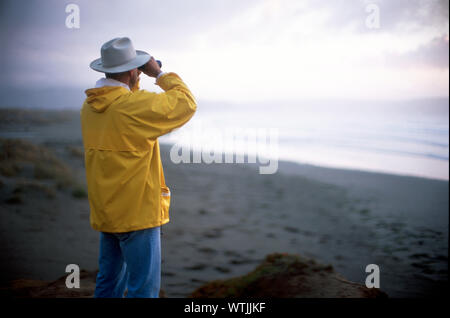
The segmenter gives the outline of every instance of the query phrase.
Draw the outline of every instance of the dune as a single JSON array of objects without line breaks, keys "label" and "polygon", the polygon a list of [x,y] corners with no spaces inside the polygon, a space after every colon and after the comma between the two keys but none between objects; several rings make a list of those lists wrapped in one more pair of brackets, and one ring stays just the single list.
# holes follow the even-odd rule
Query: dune
[{"label": "dune", "polygon": [[[275,253],[267,256],[263,262],[251,272],[243,276],[224,280],[217,280],[207,283],[193,291],[189,297],[194,298],[230,298],[237,297],[246,298],[250,297],[279,298],[387,298],[387,294],[377,289],[371,289],[361,284],[349,281],[334,271],[332,265],[322,265],[311,259],[307,259],[297,255]],[[25,298],[92,298],[94,294],[96,273],[83,270],[80,273],[80,288],[66,288],[66,275],[52,282],[22,279],[12,281],[0,291],[2,297]],[[161,290],[160,297],[165,298],[165,292]]]},{"label": "dune", "polygon": [[331,265],[323,265],[318,263],[313,259],[307,259],[298,255],[294,255],[276,253],[268,255],[262,263],[250,273],[239,277],[222,280],[213,281],[206,284],[195,290],[190,296],[194,298],[220,298],[241,297],[246,298],[250,297],[269,298],[387,298],[387,294],[375,288],[368,288],[361,284],[349,281],[337,273],[335,271]]}]

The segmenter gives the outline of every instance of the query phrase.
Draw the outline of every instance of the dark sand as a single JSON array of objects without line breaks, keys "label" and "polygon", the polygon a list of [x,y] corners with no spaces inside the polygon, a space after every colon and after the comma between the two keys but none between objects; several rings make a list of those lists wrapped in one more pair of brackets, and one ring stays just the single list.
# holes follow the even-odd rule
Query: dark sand
[{"label": "dark sand", "polygon": [[[169,146],[162,146],[162,153],[167,183],[172,191],[171,222],[163,228],[163,269],[162,286],[168,297],[184,297],[207,281],[238,276],[248,273],[268,255],[275,252],[299,254],[333,266],[337,272],[353,282],[365,283],[365,268],[367,264],[379,264],[381,288],[391,297],[432,297],[448,292],[448,182],[420,178],[317,167],[280,161],[278,174],[261,176],[255,166],[244,164],[172,164],[168,154]],[[89,223],[89,205],[86,197],[74,190],[85,185],[83,159],[79,151],[82,146],[78,113],[71,113],[65,121],[59,113],[56,120],[43,122],[24,119],[19,122],[0,122],[0,138],[21,138],[51,150],[59,160],[69,166],[73,177],[71,186],[60,188],[55,180],[35,179],[32,165],[26,163],[19,174],[8,177],[0,174],[1,262],[2,284],[11,279],[24,278],[47,280],[54,280],[64,275],[66,265],[74,263],[91,272],[97,268],[98,246],[98,233],[91,229]]]}]

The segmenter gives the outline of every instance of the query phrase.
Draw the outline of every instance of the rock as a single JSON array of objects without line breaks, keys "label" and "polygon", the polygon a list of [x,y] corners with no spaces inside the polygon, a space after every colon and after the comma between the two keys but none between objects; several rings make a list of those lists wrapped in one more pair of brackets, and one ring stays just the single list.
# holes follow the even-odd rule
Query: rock
[{"label": "rock", "polygon": [[261,265],[251,272],[243,276],[224,280],[219,280],[210,282],[202,286],[193,292],[189,297],[198,298],[254,297],[299,298],[388,298],[387,294],[377,289],[369,289],[364,285],[348,281],[337,273],[336,273],[331,265],[321,265],[310,259],[306,259],[298,255],[282,254],[277,253],[268,255]]},{"label": "rock", "polygon": [[[9,285],[0,289],[0,297],[5,298],[75,298],[91,298],[94,296],[96,276],[98,273],[81,270],[80,273],[80,288],[74,288],[70,289],[66,287],[65,280],[66,282],[66,275],[53,282],[49,282],[36,280],[22,279],[15,280],[9,283]],[[160,290],[160,298],[165,298],[166,296],[163,290]]]},{"label": "rock", "polygon": [[2,288],[1,293],[1,297],[28,298],[76,298],[93,297],[95,288],[96,273],[83,270],[80,271],[80,288],[74,288],[70,289],[66,287],[65,280],[66,282],[66,275],[52,282],[26,279],[20,279],[12,281],[9,284],[6,288]]}]

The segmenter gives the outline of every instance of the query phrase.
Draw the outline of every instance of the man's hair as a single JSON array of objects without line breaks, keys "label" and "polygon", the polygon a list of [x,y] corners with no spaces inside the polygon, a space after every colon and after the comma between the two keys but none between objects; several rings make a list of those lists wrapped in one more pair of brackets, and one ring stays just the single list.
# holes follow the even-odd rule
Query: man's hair
[{"label": "man's hair", "polygon": [[114,79],[119,78],[126,73],[128,72],[122,72],[120,73],[105,73],[105,77],[107,78],[111,78]]}]

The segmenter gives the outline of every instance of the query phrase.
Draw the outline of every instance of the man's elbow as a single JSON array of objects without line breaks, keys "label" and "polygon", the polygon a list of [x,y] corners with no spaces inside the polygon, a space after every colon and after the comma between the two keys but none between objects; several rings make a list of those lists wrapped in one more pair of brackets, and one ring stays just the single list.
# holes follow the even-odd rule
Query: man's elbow
[{"label": "man's elbow", "polygon": [[189,118],[193,116],[197,109],[197,103],[195,99],[191,96],[187,97],[187,98],[185,106],[186,110],[185,110],[187,115]]},{"label": "man's elbow", "polygon": [[189,114],[187,114],[189,118],[189,120],[193,117],[197,109],[197,105],[194,101],[194,103],[191,103],[189,106],[188,112],[187,113]]},{"label": "man's elbow", "polygon": [[197,103],[194,101],[191,106],[192,113],[195,113],[197,109]]},{"label": "man's elbow", "polygon": [[197,103],[193,95],[189,94],[188,98],[188,102],[189,106],[193,113],[195,113],[197,109]]}]

